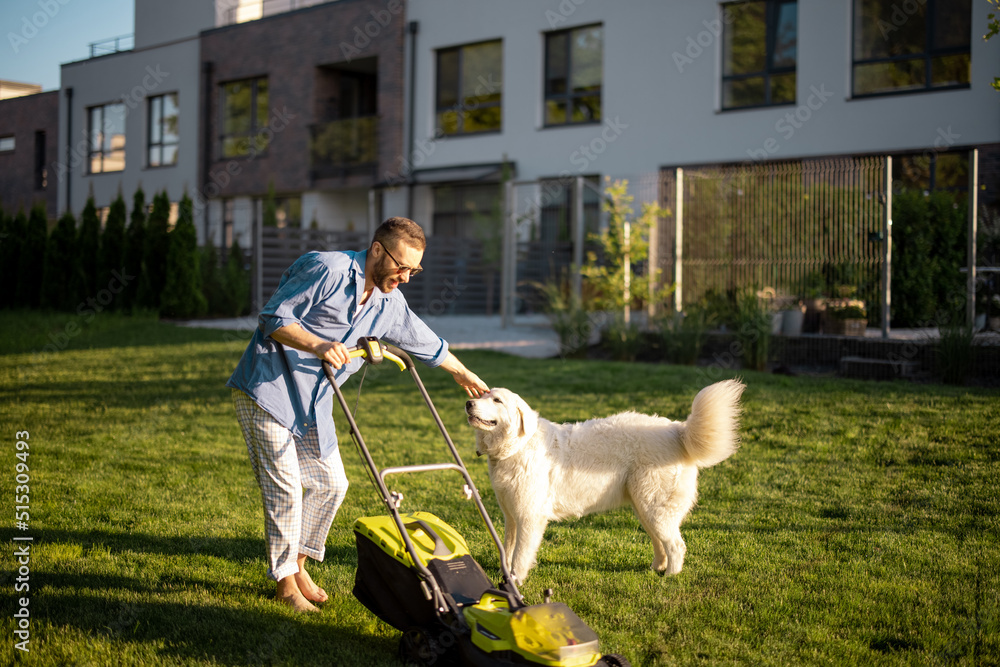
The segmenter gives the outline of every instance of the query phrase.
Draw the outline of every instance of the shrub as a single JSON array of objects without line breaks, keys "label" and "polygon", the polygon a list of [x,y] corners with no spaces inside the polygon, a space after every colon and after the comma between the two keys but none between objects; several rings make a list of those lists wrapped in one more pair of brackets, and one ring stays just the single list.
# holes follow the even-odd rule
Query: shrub
[{"label": "shrub", "polygon": [[708,315],[704,307],[696,305],[691,307],[684,313],[672,313],[660,320],[659,329],[663,344],[665,359],[669,362],[678,364],[693,365],[697,363],[704,345],[708,323]]},{"label": "shrub", "polygon": [[964,384],[970,373],[973,362],[973,349],[974,329],[966,323],[959,321],[963,318],[955,317],[956,322],[948,323],[940,327],[940,338],[938,346],[937,369],[942,381],[948,384]]},{"label": "shrub", "polygon": [[[101,239],[99,283],[101,288],[105,288],[112,283],[113,278],[116,274],[123,275],[126,234],[126,205],[120,191],[118,197],[112,202]],[[124,294],[119,293],[108,307],[115,310],[123,308],[124,304]]]},{"label": "shrub", "polygon": [[208,238],[205,245],[199,248],[199,259],[201,279],[201,288],[206,300],[207,312],[212,315],[226,315],[225,300],[225,294],[221,269],[219,252],[210,238]]},{"label": "shrub", "polygon": [[207,302],[201,290],[201,270],[197,242],[197,236],[193,220],[193,203],[185,192],[179,205],[178,218],[175,228],[169,234],[169,242],[166,266],[165,285],[161,296],[160,315],[176,318],[190,318],[204,314],[207,309]]},{"label": "shrub", "polygon": [[892,324],[896,326],[925,326],[934,320],[938,311],[949,304],[954,295],[964,293],[964,278],[959,270],[965,263],[967,233],[966,212],[963,199],[957,202],[954,196],[946,192],[937,192],[927,195],[906,192],[893,196]]},{"label": "shrub", "polygon": [[165,191],[154,196],[152,209],[146,223],[145,236],[143,248],[143,269],[140,275],[138,301],[140,307],[158,311],[160,306],[162,294],[166,282],[167,262],[167,255],[169,251],[169,214],[170,204],[168,196]]},{"label": "shrub", "polygon": [[127,309],[132,310],[140,307],[138,301],[139,287],[143,270],[143,260],[146,232],[145,226],[146,216],[146,209],[144,192],[140,186],[134,194],[133,199],[133,207],[128,228],[125,235],[124,258],[125,274],[130,279],[123,292],[123,306]]},{"label": "shrub", "polygon": [[564,274],[563,280],[536,285],[544,299],[546,314],[559,339],[559,351],[562,358],[579,356],[588,349],[591,323],[580,297],[573,295]]},{"label": "shrub", "polygon": [[78,297],[85,300],[89,297],[94,297],[100,288],[99,283],[100,222],[97,212],[93,196],[89,196],[81,216],[80,227],[77,241],[78,259]]},{"label": "shrub", "polygon": [[46,245],[48,236],[46,210],[44,204],[36,204],[32,209],[26,225],[25,234],[21,246],[18,264],[18,278],[16,290],[16,300],[19,305],[30,308],[37,308],[40,304],[41,296],[42,276]]},{"label": "shrub", "polygon": [[75,217],[68,210],[59,220],[48,241],[45,254],[42,285],[42,306],[59,310],[70,310],[79,302],[76,297],[75,278],[78,273],[77,231]]},{"label": "shrub", "polygon": [[225,297],[225,315],[232,316],[240,316],[250,312],[250,271],[245,267],[243,253],[238,242],[234,240],[229,252],[227,263],[225,269],[223,282]]},{"label": "shrub", "polygon": [[744,365],[748,368],[760,371],[766,370],[769,353],[770,340],[772,335],[772,314],[753,289],[743,291],[737,298],[735,316],[735,334],[741,349]]}]

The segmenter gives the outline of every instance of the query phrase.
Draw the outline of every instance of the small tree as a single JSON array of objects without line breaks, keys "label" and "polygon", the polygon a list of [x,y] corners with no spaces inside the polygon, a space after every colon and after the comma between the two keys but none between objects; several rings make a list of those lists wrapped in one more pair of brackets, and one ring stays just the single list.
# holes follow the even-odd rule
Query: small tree
[{"label": "small tree", "polygon": [[[124,269],[124,262],[126,235],[126,205],[120,190],[118,196],[112,203],[101,239],[100,266],[99,283],[102,288],[109,286],[116,272],[121,276]],[[123,308],[124,295],[119,293],[109,307],[116,310]],[[128,287],[124,284],[123,289]]]},{"label": "small tree", "polygon": [[201,290],[201,277],[196,232],[193,220],[193,203],[185,192],[179,205],[177,224],[169,235],[169,247],[167,256],[165,284],[161,299],[160,314],[167,317],[178,318],[189,318],[204,314],[207,309],[206,299]]},{"label": "small tree", "polygon": [[250,306],[250,295],[249,272],[244,266],[243,253],[238,241],[234,240],[229,252],[224,274],[225,314],[231,316],[238,316],[249,312]]},{"label": "small tree", "polygon": [[9,282],[4,286],[4,290],[8,292],[11,306],[20,307],[26,305],[20,300],[21,292],[19,286],[22,279],[20,272],[20,257],[23,251],[28,225],[23,209],[20,209],[16,215],[10,219],[8,227],[8,236],[4,241],[9,243],[9,248],[7,252],[10,258],[9,263],[5,267],[9,274]]},{"label": "small tree", "polygon": [[46,210],[44,204],[39,203],[33,207],[26,225],[26,231],[21,248],[18,265],[17,301],[20,305],[30,308],[37,308],[40,304],[42,277],[46,244],[48,235]]},{"label": "small tree", "polygon": [[225,301],[225,293],[220,265],[220,255],[210,236],[199,250],[202,293],[206,298],[208,314],[215,315],[226,314]]},{"label": "small tree", "polygon": [[101,287],[99,283],[99,265],[100,239],[101,225],[92,193],[88,198],[82,214],[77,247],[79,259],[78,292],[78,297],[84,299],[94,296]]},{"label": "small tree", "polygon": [[6,214],[0,206],[0,279],[6,287],[0,291],[0,307],[10,307],[14,305],[14,289],[17,279],[17,255],[19,248],[21,237],[15,234],[13,218]]},{"label": "small tree", "polygon": [[140,307],[138,301],[139,286],[143,272],[143,259],[146,231],[146,209],[144,192],[141,187],[136,190],[133,199],[133,207],[128,228],[125,236],[124,259],[125,275],[129,281],[124,290],[123,308],[131,310]]},{"label": "small tree", "polygon": [[79,255],[77,251],[77,235],[76,222],[72,212],[67,210],[59,220],[48,240],[44,262],[42,292],[41,297],[43,306],[59,310],[71,310],[79,301],[76,297],[75,281],[79,270]]},{"label": "small tree", "polygon": [[632,204],[634,197],[628,194],[628,180],[620,180],[608,185],[605,190],[604,210],[608,213],[608,227],[604,232],[590,235],[603,249],[601,260],[593,251],[588,253],[586,263],[581,272],[588,280],[595,297],[589,301],[591,309],[612,312],[612,322],[606,335],[606,341],[619,358],[631,359],[638,345],[639,329],[631,323],[631,309],[647,298],[651,298],[657,303],[667,298],[673,288],[666,286],[651,290],[659,278],[659,270],[648,267],[644,275],[635,274],[635,265],[641,265],[648,260],[648,235],[657,218],[667,213],[657,203],[644,203],[641,215],[634,219]]},{"label": "small tree", "polygon": [[152,209],[149,215],[146,226],[145,242],[143,248],[143,269],[140,279],[138,302],[141,307],[159,311],[162,294],[165,285],[167,268],[167,256],[169,249],[169,216],[170,204],[168,194],[164,191],[154,196]]}]

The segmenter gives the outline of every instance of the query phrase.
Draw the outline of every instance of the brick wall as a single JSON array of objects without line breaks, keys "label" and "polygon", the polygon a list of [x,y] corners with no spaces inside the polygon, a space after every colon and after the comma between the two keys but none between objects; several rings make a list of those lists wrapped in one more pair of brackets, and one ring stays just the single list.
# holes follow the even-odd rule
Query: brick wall
[{"label": "brick wall", "polygon": [[[379,176],[385,171],[395,169],[401,155],[404,124],[404,61],[405,5],[403,0],[342,0],[201,33],[201,62],[211,64],[211,113],[204,119],[204,105],[200,113],[209,130],[201,132],[212,140],[201,149],[208,151],[207,174],[204,154],[200,162],[200,186],[209,198],[265,194],[272,180],[277,193],[310,190],[309,155],[310,126],[320,120],[317,116],[327,105],[329,77],[321,76],[317,68],[330,65],[350,67],[350,62],[377,57],[378,92]],[[267,75],[274,136],[266,152],[255,157],[222,159],[220,141],[220,83]],[[344,185],[373,186],[377,177],[372,174]]]},{"label": "brick wall", "polygon": [[[16,214],[18,210],[23,208],[26,215],[35,202],[44,201],[49,219],[56,217],[58,181],[53,164],[57,161],[58,149],[59,91],[52,91],[0,101],[0,137],[15,136],[15,151],[0,153],[0,203],[7,214]],[[45,164],[47,168],[47,183],[44,189],[36,189],[36,135],[38,131],[45,131]]]}]

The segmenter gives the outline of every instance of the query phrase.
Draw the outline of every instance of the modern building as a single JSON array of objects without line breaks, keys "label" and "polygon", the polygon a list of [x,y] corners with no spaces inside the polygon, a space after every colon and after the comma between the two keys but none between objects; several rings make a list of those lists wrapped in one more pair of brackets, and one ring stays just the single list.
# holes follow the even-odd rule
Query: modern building
[{"label": "modern building", "polygon": [[[1000,190],[1000,94],[989,85],[1000,72],[1000,38],[984,41],[991,6],[984,0],[934,2],[781,0],[722,2],[715,0],[627,3],[599,0],[480,2],[432,0],[408,4],[408,19],[418,24],[414,87],[414,135],[410,158],[417,163],[414,218],[431,221],[434,234],[473,235],[473,210],[484,205],[485,182],[497,181],[500,162],[516,165],[516,180],[538,183],[541,191],[558,192],[576,176],[642,179],[674,166],[751,163],[828,156],[896,154],[904,168],[896,177],[921,179],[930,186],[953,186],[969,147],[981,148],[981,178],[988,187],[982,197],[995,203]],[[556,233],[542,224],[536,234]]]},{"label": "modern building", "polygon": [[59,91],[37,92],[38,86],[32,86],[33,93],[0,99],[0,204],[7,214],[15,214],[21,209],[26,214],[37,203],[44,203],[49,219],[55,218],[57,213],[56,192],[51,166],[57,160],[57,148],[59,101]]},{"label": "modern building", "polygon": [[78,215],[90,194],[99,208],[105,209],[121,192],[131,208],[133,194],[141,185],[149,202],[155,194],[164,191],[175,205],[186,191],[193,199],[198,185],[200,87],[199,82],[199,32],[214,25],[215,7],[199,0],[185,0],[168,4],[149,0],[135,0],[135,41],[132,49],[120,50],[61,66],[59,157],[52,178],[59,191],[59,211],[71,210]]}]

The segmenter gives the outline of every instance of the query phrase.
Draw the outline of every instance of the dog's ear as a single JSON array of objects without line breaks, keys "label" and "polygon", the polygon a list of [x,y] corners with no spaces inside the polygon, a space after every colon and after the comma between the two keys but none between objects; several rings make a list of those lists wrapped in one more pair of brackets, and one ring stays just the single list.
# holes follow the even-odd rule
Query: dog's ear
[{"label": "dog's ear", "polygon": [[518,435],[522,438],[531,436],[537,430],[538,424],[538,413],[531,409],[524,400],[518,397],[517,402],[517,410],[519,417],[519,431]]}]

